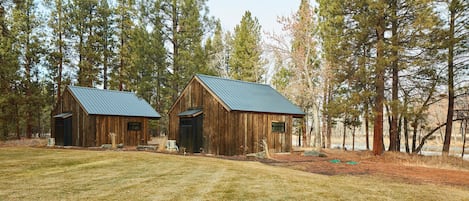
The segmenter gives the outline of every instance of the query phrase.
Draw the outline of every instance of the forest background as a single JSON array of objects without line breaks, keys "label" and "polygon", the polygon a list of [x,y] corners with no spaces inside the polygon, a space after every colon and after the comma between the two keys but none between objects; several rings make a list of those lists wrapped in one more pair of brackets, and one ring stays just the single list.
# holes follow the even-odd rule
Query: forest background
[{"label": "forest background", "polygon": [[[167,111],[192,76],[197,73],[255,82],[270,84],[308,113],[304,120],[308,126],[303,136],[310,136],[307,145],[330,148],[333,130],[341,125],[344,137],[348,131],[355,135],[356,128],[365,127],[366,147],[380,155],[384,150],[384,136],[389,137],[388,151],[400,151],[403,146],[406,152],[418,153],[428,139],[440,129],[444,129],[442,153],[448,154],[451,142],[454,122],[467,122],[469,105],[469,2],[464,0],[361,0],[347,1],[335,0],[301,1],[297,11],[289,16],[279,16],[278,21],[283,27],[283,33],[269,33],[267,38],[262,38],[261,27],[256,17],[247,10],[234,30],[222,30],[220,21],[210,15],[206,0],[4,0],[0,2],[0,137],[4,140],[49,133],[51,117],[66,86],[71,85],[130,91],[149,102],[163,117],[153,125],[155,134],[165,133],[168,124]],[[443,123],[435,123],[430,116],[430,107],[445,103]],[[369,142],[369,137],[373,137],[373,146]]]}]

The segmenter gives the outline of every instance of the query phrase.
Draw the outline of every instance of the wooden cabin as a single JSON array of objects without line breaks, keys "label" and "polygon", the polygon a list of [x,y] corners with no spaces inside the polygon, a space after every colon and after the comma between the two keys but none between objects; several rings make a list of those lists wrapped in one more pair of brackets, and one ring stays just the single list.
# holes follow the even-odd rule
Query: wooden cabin
[{"label": "wooden cabin", "polygon": [[305,113],[269,85],[227,79],[204,75],[196,75],[189,82],[169,111],[169,134],[168,139],[176,141],[178,145],[190,153],[201,152],[219,155],[241,155],[264,151],[262,140],[265,139],[271,152],[290,152],[292,148],[292,138],[293,118],[303,118]]},{"label": "wooden cabin", "polygon": [[56,145],[69,146],[78,146],[89,147],[100,146],[103,144],[111,144],[111,133],[116,134],[116,144],[122,144],[125,146],[145,145],[150,137],[149,132],[149,119],[157,119],[161,117],[145,100],[137,97],[135,93],[73,86],[68,86],[65,90],[58,108],[56,109],[56,113],[53,117],[51,134],[55,139]]}]

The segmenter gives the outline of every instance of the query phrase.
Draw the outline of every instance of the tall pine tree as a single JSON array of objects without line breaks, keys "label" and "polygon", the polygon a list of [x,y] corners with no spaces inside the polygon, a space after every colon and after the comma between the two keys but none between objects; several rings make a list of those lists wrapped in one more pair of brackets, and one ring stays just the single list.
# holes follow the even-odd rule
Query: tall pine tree
[{"label": "tall pine tree", "polygon": [[190,78],[196,73],[205,73],[204,70],[207,64],[203,49],[203,35],[210,29],[211,21],[208,16],[208,9],[206,5],[206,0],[161,0],[161,18],[164,24],[164,32],[165,38],[171,45],[168,52],[169,52],[168,58],[170,58],[171,74],[170,83],[171,81],[172,101],[175,101],[181,91]]},{"label": "tall pine tree", "polygon": [[450,149],[454,111],[454,100],[456,95],[456,91],[458,87],[455,83],[458,79],[457,72],[462,70],[463,68],[467,68],[469,61],[467,60],[468,50],[468,44],[467,46],[469,31],[468,21],[469,19],[469,2],[466,0],[448,0],[446,4],[448,14],[445,18],[449,29],[445,33],[445,42],[444,46],[447,50],[447,77],[448,99],[448,103],[445,133],[444,142],[442,151],[444,155],[448,155]]},{"label": "tall pine tree", "polygon": [[44,33],[42,33],[41,19],[39,19],[37,6],[33,0],[26,0],[24,1],[19,1],[15,2],[15,9],[13,10],[13,14],[15,23],[12,26],[16,34],[16,47],[18,52],[20,52],[19,59],[19,63],[23,77],[22,82],[22,90],[24,93],[21,103],[24,104],[20,107],[20,111],[24,117],[23,120],[24,121],[26,137],[32,138],[33,128],[36,116],[32,115],[34,111],[40,111],[41,104],[39,103],[38,96],[40,93],[40,89],[37,83],[39,82],[39,68],[42,58],[45,54],[44,45]]},{"label": "tall pine tree", "polygon": [[9,138],[10,133],[17,133],[17,137],[19,137],[19,129],[14,130],[19,127],[19,117],[17,111],[17,101],[20,100],[18,81],[20,77],[17,73],[19,69],[18,60],[19,54],[18,50],[14,48],[14,38],[16,33],[11,29],[13,22],[10,14],[11,8],[7,5],[8,1],[2,1],[0,4],[0,44],[2,44],[0,47],[0,100],[0,139],[5,140]]},{"label": "tall pine tree", "polygon": [[250,11],[246,11],[243,16],[240,23],[235,27],[233,39],[232,44],[232,49],[230,53],[229,64],[229,71],[230,75],[233,79],[242,80],[253,82],[261,82],[263,78],[264,69],[263,68],[263,62],[261,56],[262,52],[260,32],[261,31],[261,27],[256,17],[252,16]]}]

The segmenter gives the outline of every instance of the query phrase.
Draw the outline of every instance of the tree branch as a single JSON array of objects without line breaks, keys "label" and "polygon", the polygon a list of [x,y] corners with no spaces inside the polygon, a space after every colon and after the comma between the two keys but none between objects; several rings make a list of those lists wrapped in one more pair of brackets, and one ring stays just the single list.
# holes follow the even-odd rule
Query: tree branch
[{"label": "tree branch", "polygon": [[[441,128],[445,126],[446,126],[446,121],[445,123],[438,126],[432,130],[427,134],[423,137],[419,144],[417,148],[416,148],[414,153],[419,153],[423,147],[427,139],[437,131]],[[453,123],[455,121],[461,121],[464,119],[453,119]]]}]

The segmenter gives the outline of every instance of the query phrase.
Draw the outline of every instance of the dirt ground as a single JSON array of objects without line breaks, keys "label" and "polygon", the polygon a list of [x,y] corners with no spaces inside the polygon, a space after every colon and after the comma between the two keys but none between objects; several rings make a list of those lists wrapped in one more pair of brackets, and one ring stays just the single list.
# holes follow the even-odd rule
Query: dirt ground
[{"label": "dirt ground", "polygon": [[304,152],[296,152],[284,154],[272,154],[272,160],[267,160],[262,162],[270,165],[286,167],[318,174],[331,175],[371,175],[387,177],[393,180],[416,184],[427,183],[450,185],[469,187],[469,161],[464,161],[459,158],[451,157],[409,155],[405,153],[386,153],[382,156],[378,157],[373,155],[370,151],[353,151],[331,150],[321,150],[327,157],[311,156],[304,156]]}]

